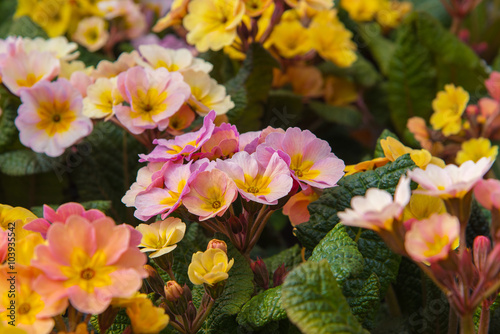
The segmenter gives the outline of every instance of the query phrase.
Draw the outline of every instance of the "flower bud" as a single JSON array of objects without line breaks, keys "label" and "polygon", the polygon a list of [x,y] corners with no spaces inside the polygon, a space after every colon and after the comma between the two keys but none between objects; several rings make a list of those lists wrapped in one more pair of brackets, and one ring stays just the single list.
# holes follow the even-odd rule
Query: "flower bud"
[{"label": "flower bud", "polygon": [[184,290],[183,289],[176,281],[170,280],[165,284],[164,289],[165,297],[168,301],[173,302],[177,301],[183,294]]},{"label": "flower bud", "polygon": [[491,250],[491,242],[487,237],[483,236],[479,236],[475,238],[473,246],[473,253],[474,263],[478,271],[481,273],[485,270],[486,261],[489,254]]},{"label": "flower bud", "polygon": [[196,307],[194,305],[192,301],[190,301],[187,306],[186,315],[189,322],[192,323],[196,317],[197,313]]},{"label": "flower bud", "polygon": [[283,284],[284,281],[288,273],[288,272],[284,264],[283,264],[277,268],[273,275],[273,287],[279,286],[279,285]]},{"label": "flower bud", "polygon": [[153,261],[163,270],[168,273],[172,267],[173,258],[173,254],[172,253],[168,253],[161,256],[153,258]]},{"label": "flower bud", "polygon": [[207,246],[207,250],[211,248],[217,248],[223,250],[227,255],[227,245],[224,241],[216,239],[212,239],[208,244]]},{"label": "flower bud", "polygon": [[148,276],[146,280],[151,289],[155,292],[164,297],[165,297],[164,292],[164,284],[165,284],[163,280],[159,274],[152,266],[148,265],[144,265],[144,268],[148,274]]},{"label": "flower bud", "polygon": [[256,284],[262,288],[266,290],[269,288],[269,273],[266,265],[262,259],[257,257],[257,261],[253,261],[251,264],[251,268],[254,274],[254,279]]},{"label": "flower bud", "polygon": [[98,315],[98,320],[99,328],[100,332],[105,333],[111,326],[114,322],[116,317],[117,316],[120,309],[121,308],[115,307],[114,307],[110,305],[104,312]]}]

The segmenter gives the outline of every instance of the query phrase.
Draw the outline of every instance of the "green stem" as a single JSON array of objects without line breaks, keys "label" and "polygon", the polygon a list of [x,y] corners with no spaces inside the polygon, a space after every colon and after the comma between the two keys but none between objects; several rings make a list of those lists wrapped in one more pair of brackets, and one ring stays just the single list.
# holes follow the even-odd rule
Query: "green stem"
[{"label": "green stem", "polygon": [[194,334],[198,332],[198,331],[209,314],[214,304],[215,300],[211,298],[207,306],[204,310],[198,312],[198,313],[195,319],[191,325],[191,329],[190,333]]},{"label": "green stem", "polygon": [[472,314],[467,314],[461,317],[460,326],[460,334],[475,334],[475,332],[473,318]]}]

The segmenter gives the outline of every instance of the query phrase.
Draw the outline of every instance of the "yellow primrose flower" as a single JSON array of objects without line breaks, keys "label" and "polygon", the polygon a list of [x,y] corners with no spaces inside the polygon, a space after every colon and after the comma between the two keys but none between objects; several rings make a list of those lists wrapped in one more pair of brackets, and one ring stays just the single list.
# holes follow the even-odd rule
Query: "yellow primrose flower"
[{"label": "yellow primrose flower", "polygon": [[430,122],[434,130],[441,130],[444,135],[447,136],[459,133],[462,126],[462,115],[466,107],[469,100],[469,94],[461,87],[457,87],[453,84],[445,85],[445,90],[438,92],[436,99],[433,100],[432,105],[434,112],[430,119]]},{"label": "yellow primrose flower", "polygon": [[343,106],[348,105],[354,102],[358,99],[358,92],[354,83],[345,78],[340,78],[331,76],[327,76],[325,80],[325,86],[324,91],[325,95],[325,99],[327,103],[335,106]]},{"label": "yellow primrose flower", "polygon": [[345,174],[344,176],[346,176],[370,170],[373,170],[377,168],[385,165],[390,161],[388,158],[384,157],[379,157],[381,158],[376,158],[368,161],[364,161],[359,163],[355,165],[350,165],[346,166],[344,170]]},{"label": "yellow primrose flower", "polygon": [[184,236],[187,225],[178,218],[170,217],[165,220],[156,222],[151,224],[141,224],[135,228],[142,234],[141,242],[138,247],[142,247],[141,252],[154,252],[149,255],[150,258],[155,258],[171,252],[177,247],[177,243],[181,241]]},{"label": "yellow primrose flower", "polygon": [[402,1],[384,1],[382,4],[382,8],[377,12],[376,19],[379,24],[384,28],[395,28],[399,26],[403,19],[413,8],[412,2]]},{"label": "yellow primrose flower", "polygon": [[154,334],[158,333],[168,325],[170,319],[163,308],[154,306],[151,300],[144,298],[138,298],[126,308],[126,312],[131,321],[132,329],[135,334]]},{"label": "yellow primrose flower", "polygon": [[432,164],[444,167],[445,165],[444,161],[431,155],[430,152],[424,149],[420,150],[413,149],[409,147],[404,146],[401,142],[396,139],[392,137],[388,137],[380,141],[384,154],[390,161],[394,161],[401,156],[409,153],[411,158],[416,165],[424,170],[427,165]]},{"label": "yellow primrose flower", "polygon": [[186,16],[189,0],[173,0],[170,10],[165,16],[158,20],[155,26],[151,29],[155,32],[159,32],[171,26],[178,25],[182,24],[182,19]]},{"label": "yellow primrose flower", "polygon": [[471,160],[475,162],[479,161],[481,158],[486,157],[490,158],[491,160],[495,160],[498,154],[498,146],[492,146],[490,140],[486,138],[473,138],[469,140],[464,142],[463,142],[461,146],[461,150],[457,154],[456,159],[456,163],[460,165],[465,162]]},{"label": "yellow primrose flower", "polygon": [[17,0],[18,5],[14,17],[18,17],[26,15],[28,16],[36,23],[45,30],[49,37],[55,37],[63,34],[67,31],[71,18],[71,10],[72,8],[71,1],[63,0]]},{"label": "yellow primrose flower", "polygon": [[94,84],[90,85],[87,89],[87,96],[83,100],[83,115],[84,115],[90,118],[99,118],[110,117],[114,115],[113,107],[123,103],[123,98],[117,87],[117,77],[109,79],[105,78],[98,78]]},{"label": "yellow primrose flower", "polygon": [[280,55],[285,58],[292,58],[296,56],[303,55],[312,49],[310,42],[310,37],[305,27],[297,20],[291,21],[283,21],[274,27],[273,31],[270,37],[270,39]]},{"label": "yellow primrose flower", "polygon": [[[3,334],[27,334],[28,332],[26,330],[8,325],[4,324],[2,320],[0,320],[0,333]],[[4,322],[7,323],[7,321]]]},{"label": "yellow primrose flower", "polygon": [[312,46],[322,58],[331,61],[340,67],[349,67],[356,61],[357,57],[355,53],[357,46],[352,40],[353,35],[338,19],[336,10],[332,10],[328,11],[323,11],[315,15],[309,27],[309,36]]},{"label": "yellow primrose flower", "polygon": [[406,221],[410,219],[414,219],[421,220],[429,218],[432,215],[436,213],[438,214],[442,214],[446,212],[446,209],[443,200],[438,197],[415,193],[411,195],[410,201],[403,211],[403,221]]},{"label": "yellow primrose flower", "polygon": [[354,20],[360,22],[371,21],[382,7],[385,0],[340,0],[340,6],[347,11],[350,17]]},{"label": "yellow primrose flower", "polygon": [[94,17],[85,18],[80,21],[75,32],[72,36],[73,40],[77,42],[92,52],[96,51],[102,48],[106,43],[109,37],[106,21],[102,18],[96,16],[92,16]]},{"label": "yellow primrose flower", "polygon": [[20,207],[14,207],[7,205],[0,204],[0,225],[3,230],[6,230],[11,227],[10,223],[14,223],[16,236],[16,241],[19,241],[23,238],[32,233],[33,232],[28,231],[23,228],[24,225],[37,218],[32,212],[24,208]]},{"label": "yellow primrose flower", "polygon": [[[44,240],[40,233],[31,233],[26,236],[17,242],[16,247],[16,265],[26,266],[26,267],[30,266],[31,261],[34,257],[35,252],[35,248],[39,245],[44,243]],[[30,267],[34,270],[37,270],[33,267]]]},{"label": "yellow primrose flower", "polygon": [[246,14],[251,17],[256,17],[262,14],[273,2],[272,0],[241,0],[244,2],[246,10]]},{"label": "yellow primrose flower", "polygon": [[188,275],[191,282],[196,285],[207,284],[211,286],[228,278],[228,272],[233,265],[235,259],[232,259],[228,262],[227,254],[222,250],[218,248],[211,248],[203,252],[199,251],[193,255],[192,260],[188,268]]},{"label": "yellow primrose flower", "polygon": [[183,22],[184,27],[189,31],[186,37],[189,44],[195,45],[198,51],[203,52],[210,50],[217,51],[230,44],[235,40],[237,34],[236,29],[241,22],[245,11],[245,6],[243,2],[239,0],[192,0],[188,5],[188,14],[184,17]]}]

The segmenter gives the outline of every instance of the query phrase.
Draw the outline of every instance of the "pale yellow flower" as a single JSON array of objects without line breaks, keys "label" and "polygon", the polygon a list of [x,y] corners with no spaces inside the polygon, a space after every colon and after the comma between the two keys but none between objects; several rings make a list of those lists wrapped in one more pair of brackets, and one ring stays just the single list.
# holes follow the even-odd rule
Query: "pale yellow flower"
[{"label": "pale yellow flower", "polygon": [[462,127],[462,115],[466,107],[469,100],[469,94],[461,87],[456,87],[453,83],[445,86],[444,91],[438,92],[437,97],[433,100],[432,105],[434,112],[430,118],[430,122],[434,130],[441,130],[443,134],[447,136],[459,133]]},{"label": "pale yellow flower", "polygon": [[142,252],[154,252],[149,255],[150,258],[155,258],[171,252],[177,247],[177,243],[181,241],[184,236],[187,225],[178,218],[170,217],[167,219],[150,224],[141,224],[135,228],[142,234],[141,242],[138,247],[140,247]]},{"label": "pale yellow flower", "polygon": [[140,65],[154,69],[162,67],[167,68],[169,72],[179,71],[181,73],[191,70],[196,71],[200,71],[208,73],[213,69],[213,65],[200,58],[193,57],[192,52],[184,48],[178,50],[170,49],[157,45],[152,44],[150,45],[141,45],[139,49],[141,56],[137,55],[136,61]]},{"label": "pale yellow flower", "polygon": [[203,52],[210,50],[217,51],[230,44],[235,40],[237,34],[236,32],[237,26],[241,23],[245,10],[245,6],[243,2],[239,0],[192,0],[188,5],[188,13],[183,20],[183,25],[188,31],[186,38],[188,43],[194,45],[198,51]]},{"label": "pale yellow flower", "polygon": [[109,37],[109,34],[107,30],[107,25],[105,20],[96,16],[83,19],[79,22],[76,30],[72,37],[74,41],[75,41],[82,45],[92,52],[96,51],[102,48],[106,43]]},{"label": "pale yellow flower", "polygon": [[411,195],[410,201],[403,211],[403,221],[406,221],[410,219],[415,219],[420,220],[429,218],[432,215],[436,213],[441,214],[446,212],[446,209],[443,200],[438,197],[415,193]]},{"label": "pale yellow flower", "polygon": [[188,275],[191,282],[196,285],[204,284],[213,285],[228,278],[228,272],[233,265],[235,259],[232,259],[228,262],[227,254],[222,250],[218,248],[211,248],[203,252],[199,251],[193,255],[192,260],[188,268]]},{"label": "pale yellow flower", "polygon": [[105,78],[98,78],[94,84],[90,85],[87,89],[87,95],[83,100],[83,115],[84,115],[90,118],[108,118],[114,115],[113,107],[123,102],[123,98],[117,88],[117,77],[109,79]]},{"label": "pale yellow flower", "polygon": [[431,155],[430,152],[424,149],[419,150],[413,149],[409,147],[404,146],[401,142],[396,139],[392,137],[388,137],[380,141],[384,154],[390,161],[394,161],[401,156],[409,153],[411,158],[416,165],[424,170],[429,164],[433,164],[442,167],[446,166],[445,165],[444,161]]},{"label": "pale yellow flower", "polygon": [[490,158],[491,160],[495,160],[498,154],[498,146],[492,146],[490,140],[486,138],[473,138],[469,140],[464,142],[463,142],[461,146],[461,150],[457,154],[456,159],[456,163],[460,165],[465,162],[471,160],[475,162],[479,161],[481,158],[486,157]]}]

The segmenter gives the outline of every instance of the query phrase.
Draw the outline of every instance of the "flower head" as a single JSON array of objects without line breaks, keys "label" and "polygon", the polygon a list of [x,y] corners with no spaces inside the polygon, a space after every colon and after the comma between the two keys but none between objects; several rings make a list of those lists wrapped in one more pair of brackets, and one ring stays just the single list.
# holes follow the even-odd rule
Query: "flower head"
[{"label": "flower head", "polygon": [[376,231],[384,230],[393,231],[393,223],[394,219],[399,219],[405,207],[410,200],[411,193],[410,186],[410,179],[402,176],[395,190],[394,198],[387,192],[383,190],[375,188],[369,188],[364,196],[356,196],[351,199],[351,208],[338,213],[338,217],[344,225],[367,228]]},{"label": "flower head", "polygon": [[95,16],[91,17],[85,18],[79,22],[76,30],[72,37],[74,41],[75,41],[87,48],[91,52],[97,51],[104,46],[107,41],[109,37],[106,27],[106,21],[100,17]]},{"label": "flower head", "polygon": [[[148,163],[148,165],[139,169],[136,180],[131,186],[131,187],[122,198],[122,202],[128,207],[134,207],[136,197],[140,193],[146,190],[152,185],[153,181],[153,175],[164,167],[165,167],[163,163]],[[161,176],[161,181],[159,184],[163,184],[163,176],[156,174],[156,176]],[[160,180],[155,180],[159,182]]]},{"label": "flower head", "polygon": [[139,134],[148,129],[158,128],[161,132],[166,129],[169,121],[169,117],[176,113],[190,95],[190,90],[188,85],[182,80],[182,76],[178,73],[170,73],[165,68],[161,68],[154,70],[138,67],[134,67],[119,75],[117,83],[120,93],[129,106],[123,105],[115,106],[116,115],[122,124],[134,134]]},{"label": "flower head", "polygon": [[392,137],[388,137],[381,140],[380,143],[383,150],[384,154],[390,161],[394,161],[398,158],[405,154],[409,153],[412,160],[418,167],[425,169],[428,164],[434,164],[444,168],[444,162],[440,159],[432,156],[429,151],[424,149],[420,150],[413,149],[409,147],[404,146],[401,142],[396,139]]},{"label": "flower head", "polygon": [[421,193],[433,196],[437,196],[443,199],[454,198],[461,198],[467,194],[474,186],[478,181],[482,179],[493,163],[492,159],[486,158],[482,158],[477,162],[467,161],[460,166],[452,165],[448,165],[442,168],[435,165],[430,165],[424,170],[418,168],[408,172],[408,174],[412,180],[418,183],[424,189],[414,191],[417,193]]},{"label": "flower head", "polygon": [[114,107],[122,103],[123,102],[123,98],[117,88],[117,79],[115,78],[110,79],[106,78],[98,78],[95,82],[87,87],[86,92],[86,96],[83,100],[83,114],[90,118],[108,118],[114,115]]},{"label": "flower head", "polygon": [[459,133],[462,126],[462,115],[466,107],[469,100],[469,94],[461,87],[456,87],[450,84],[445,86],[445,90],[438,93],[436,98],[433,102],[432,105],[434,112],[430,119],[430,122],[434,130],[440,130],[447,136]]},{"label": "flower head", "polygon": [[1,230],[6,230],[11,227],[13,222],[15,225],[15,232],[16,240],[19,241],[26,236],[31,233],[24,228],[28,223],[37,218],[32,212],[24,208],[20,207],[14,207],[7,205],[0,204],[0,224]]},{"label": "flower head", "polygon": [[174,135],[179,135],[183,134],[183,131],[191,125],[195,119],[195,114],[193,110],[185,103],[174,115],[170,117],[169,123],[168,132]]},{"label": "flower head", "polygon": [[177,244],[184,236],[187,225],[177,218],[170,217],[165,220],[156,222],[151,224],[141,224],[135,228],[142,234],[141,244],[138,244],[142,252],[154,252],[148,255],[151,258],[159,257],[172,251],[177,247]]},{"label": "flower head", "polygon": [[127,306],[126,313],[130,319],[134,333],[147,334],[155,334],[161,332],[168,324],[170,319],[163,308],[154,306],[151,300],[146,298],[138,298]]},{"label": "flower head", "polygon": [[[189,49],[183,48],[176,50],[167,48],[157,45],[151,44],[153,45],[141,45],[139,49],[141,56],[137,58],[138,63],[142,64],[146,67],[150,67],[153,69],[164,67],[170,72],[178,71],[182,73],[189,71],[200,71],[205,73],[209,73],[213,69],[213,65],[200,58],[195,58]],[[141,59],[144,58],[145,62]]]},{"label": "flower head", "polygon": [[71,21],[72,5],[69,1],[63,0],[42,0],[38,1],[26,0],[19,0],[16,12],[14,17],[19,17],[24,15],[28,16],[37,24],[46,31],[49,37],[54,37],[62,35],[67,31]]},{"label": "flower head", "polygon": [[377,168],[381,167],[385,165],[390,161],[388,158],[384,157],[379,157],[381,158],[377,158],[370,160],[361,162],[355,165],[350,165],[346,166],[344,170],[346,174],[344,175],[346,176],[370,170],[373,170]]},{"label": "flower head", "polygon": [[239,192],[248,202],[249,200],[264,204],[273,205],[277,204],[278,200],[289,193],[293,185],[293,180],[290,175],[290,171],[286,163],[282,160],[277,152],[273,154],[267,165],[261,165],[255,157],[244,151],[234,154],[232,158],[227,160],[217,160],[217,168],[225,172],[235,183]]},{"label": "flower head", "polygon": [[183,22],[184,27],[188,30],[187,39],[188,43],[195,45],[199,52],[204,52],[209,49],[217,51],[232,43],[236,37],[236,28],[240,23],[245,12],[245,6],[243,2],[239,0],[191,0],[188,5],[188,14],[184,17]]},{"label": "flower head", "polygon": [[134,294],[142,285],[142,279],[148,275],[143,268],[147,257],[138,250],[138,240],[133,238],[131,229],[125,225],[116,226],[113,220],[107,217],[91,222],[84,217],[73,215],[66,220],[66,224],[55,223],[49,228],[47,236],[47,244],[38,246],[36,250],[36,257],[31,264],[44,272],[38,278],[35,285],[36,290],[45,298],[62,301],[66,303],[68,299],[75,308],[81,312],[95,314],[102,313],[110,304],[113,297],[128,297]]},{"label": "flower head", "polygon": [[202,145],[200,158],[207,158],[211,160],[215,160],[217,158],[231,157],[234,153],[238,151],[239,141],[239,134],[235,126],[227,123],[222,123],[221,125],[215,128],[209,140]]},{"label": "flower head", "polygon": [[376,14],[381,8],[381,1],[377,0],[341,0],[340,3],[341,7],[347,11],[352,19],[356,21],[372,21]]},{"label": "flower head", "polygon": [[486,138],[473,138],[469,140],[464,142],[463,142],[461,146],[461,150],[457,153],[456,160],[457,164],[461,164],[465,162],[470,160],[476,162],[485,157],[490,159],[495,160],[498,154],[498,146],[492,146],[490,140]]},{"label": "flower head", "polygon": [[189,212],[198,216],[201,221],[217,216],[222,216],[228,208],[235,200],[238,194],[237,188],[234,182],[223,172],[217,169],[213,169],[199,173],[190,185],[190,191],[183,200],[183,204]]},{"label": "flower head", "polygon": [[319,194],[314,191],[312,187],[311,187],[299,192],[291,197],[288,201],[283,208],[283,214],[288,216],[292,225],[295,226],[307,222],[310,218],[310,214],[308,210],[308,205],[313,202],[319,198]]},{"label": "flower head", "polygon": [[310,51],[312,48],[310,40],[310,36],[306,28],[302,26],[301,22],[297,20],[291,21],[283,21],[274,27],[273,31],[270,37],[270,41],[274,45],[281,56],[285,58],[292,58],[296,56],[303,55]]},{"label": "flower head", "polygon": [[228,278],[228,272],[233,265],[235,259],[228,260],[227,254],[223,250],[216,248],[211,248],[203,252],[199,251],[193,255],[192,260],[188,268],[188,275],[191,282],[197,285],[204,284],[213,285]]},{"label": "flower head", "polygon": [[450,252],[457,248],[459,244],[460,223],[457,218],[446,213],[442,214],[435,214],[427,219],[416,221],[411,225],[411,229],[405,234],[405,247],[409,255],[414,261],[429,264],[448,258]]},{"label": "flower head", "polygon": [[416,193],[411,195],[410,201],[403,211],[403,216],[402,220],[406,222],[411,219],[421,220],[428,218],[434,213],[441,214],[446,212],[446,209],[443,200],[437,197],[430,196]]},{"label": "flower head", "polygon": [[491,179],[485,180],[484,179],[478,181],[474,188],[474,194],[478,202],[484,207],[489,210],[492,210],[493,208],[500,209],[500,181],[495,179]]}]

